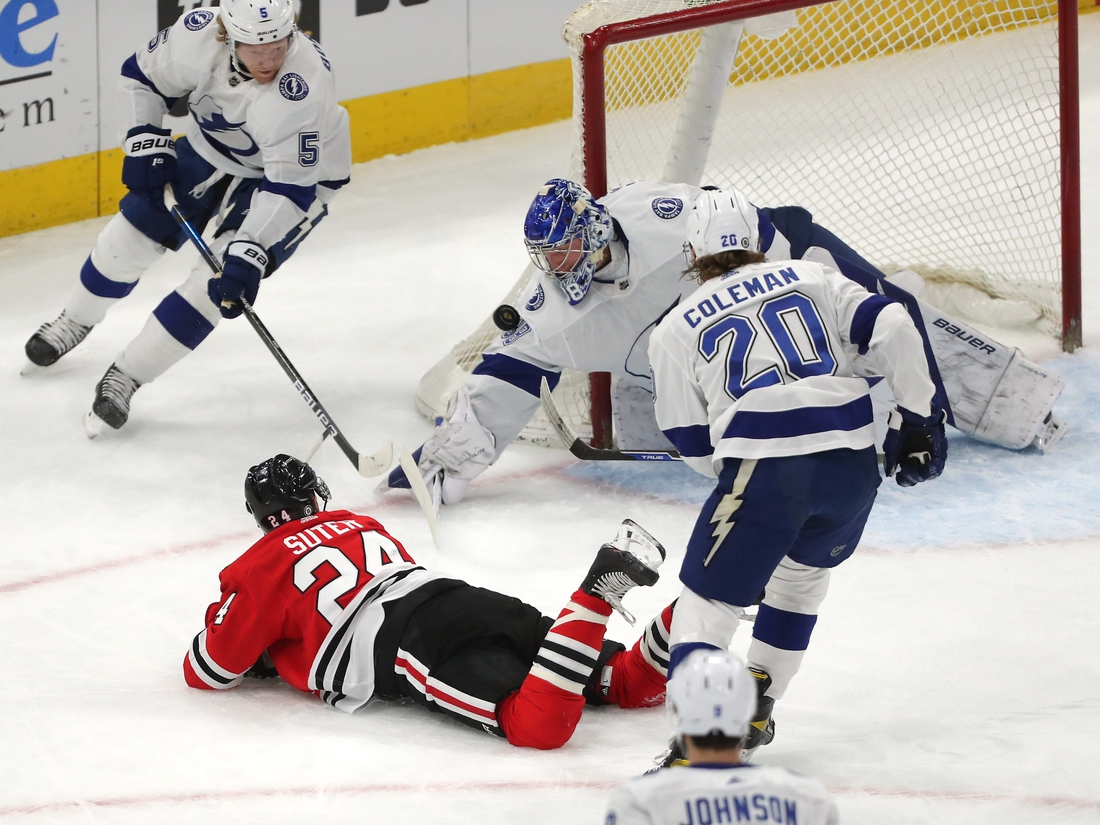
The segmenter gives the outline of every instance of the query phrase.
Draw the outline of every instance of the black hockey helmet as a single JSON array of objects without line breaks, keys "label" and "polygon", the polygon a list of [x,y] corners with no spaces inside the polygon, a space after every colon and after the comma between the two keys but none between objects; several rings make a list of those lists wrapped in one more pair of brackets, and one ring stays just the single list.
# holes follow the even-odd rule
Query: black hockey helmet
[{"label": "black hockey helmet", "polygon": [[[247,511],[252,514],[257,524],[265,534],[286,523],[311,515],[324,508],[330,498],[329,488],[308,464],[285,454],[280,454],[250,468],[246,477],[244,487]],[[324,502],[319,508],[318,497]]]}]

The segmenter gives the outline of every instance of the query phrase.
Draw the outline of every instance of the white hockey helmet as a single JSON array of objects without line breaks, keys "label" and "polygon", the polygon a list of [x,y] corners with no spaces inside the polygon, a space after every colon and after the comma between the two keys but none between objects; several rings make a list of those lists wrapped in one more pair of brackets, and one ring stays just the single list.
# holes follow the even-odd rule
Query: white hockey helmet
[{"label": "white hockey helmet", "polygon": [[689,266],[695,261],[690,257],[693,249],[696,258],[727,251],[759,251],[760,241],[757,211],[739,190],[724,190],[705,190],[700,193],[687,219],[687,240],[685,248]]},{"label": "white hockey helmet", "polygon": [[732,738],[745,737],[757,708],[757,684],[744,663],[736,654],[715,649],[698,649],[693,651],[677,666],[668,682],[666,698],[666,712],[674,737],[679,740],[683,735],[703,736],[715,731]]},{"label": "white hockey helmet", "polygon": [[220,0],[220,20],[233,44],[262,44],[274,42],[290,36],[296,29],[294,0]]}]

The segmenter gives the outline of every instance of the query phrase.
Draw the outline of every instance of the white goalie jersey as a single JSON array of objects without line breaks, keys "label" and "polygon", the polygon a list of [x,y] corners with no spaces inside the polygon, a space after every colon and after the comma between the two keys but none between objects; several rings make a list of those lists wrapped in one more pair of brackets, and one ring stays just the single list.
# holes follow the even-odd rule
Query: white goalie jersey
[{"label": "white goalie jersey", "polygon": [[159,127],[174,100],[187,97],[190,116],[185,135],[196,153],[221,173],[244,178],[264,178],[237,238],[255,241],[266,248],[284,237],[304,216],[315,197],[325,204],[350,177],[351,157],[348,112],[338,105],[331,64],[318,45],[301,32],[294,33],[278,77],[263,85],[234,70],[229,45],[219,38],[216,11],[198,9],[184,15],[170,28],[163,30],[122,65],[122,85],[129,109],[123,117],[123,132],[148,123]]},{"label": "white goalie jersey", "polygon": [[604,825],[710,825],[714,823],[758,822],[806,825],[837,825],[838,815],[836,803],[818,780],[778,767],[747,765],[697,765],[668,768],[636,778],[619,787],[609,801]]},{"label": "white goalie jersey", "polygon": [[874,415],[869,388],[880,379],[855,376],[851,359],[860,352],[873,351],[898,404],[919,416],[930,416],[935,387],[929,374],[921,337],[903,306],[868,291],[827,266],[807,261],[776,261],[748,265],[706,282],[660,322],[648,346],[655,382],[655,408],[658,425],[683,456],[702,472],[726,458],[760,458],[797,455],[842,448],[859,450],[875,444]]},{"label": "white goalie jersey", "polygon": [[481,361],[466,381],[472,408],[479,422],[494,434],[498,453],[513,440],[539,406],[539,384],[544,376],[553,388],[564,367],[593,373],[603,371],[623,376],[649,389],[651,382],[647,350],[649,338],[659,319],[697,286],[681,276],[687,264],[683,253],[686,213],[700,189],[689,185],[637,182],[618,189],[599,199],[614,219],[619,240],[612,242],[612,262],[596,273],[589,293],[581,303],[572,307],[550,277],[539,271],[528,284],[519,307],[523,320],[516,330],[501,335],[484,353]]}]

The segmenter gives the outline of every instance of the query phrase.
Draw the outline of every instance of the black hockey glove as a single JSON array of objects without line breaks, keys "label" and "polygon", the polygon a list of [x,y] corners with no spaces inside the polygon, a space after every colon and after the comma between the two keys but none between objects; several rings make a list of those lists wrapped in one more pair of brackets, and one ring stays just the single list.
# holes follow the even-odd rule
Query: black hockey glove
[{"label": "black hockey glove", "polygon": [[922,417],[900,407],[891,412],[888,431],[883,444],[884,458],[884,472],[887,477],[894,476],[898,486],[907,487],[938,477],[944,469],[948,448],[944,425],[946,414],[936,407],[930,417]]},{"label": "black hockey glove", "polygon": [[134,127],[127,133],[123,146],[126,156],[123,161],[122,179],[123,184],[133,191],[152,190],[163,190],[164,186],[174,180],[177,163],[175,145],[169,130],[149,125]]},{"label": "black hockey glove", "polygon": [[260,281],[268,271],[269,255],[260,245],[250,241],[232,241],[227,247],[224,257],[222,275],[208,280],[208,295],[224,318],[235,318],[243,312],[239,299],[243,296],[250,305],[256,300]]},{"label": "black hockey glove", "polygon": [[249,670],[244,673],[245,678],[267,679],[279,677],[279,674],[266,650]]}]

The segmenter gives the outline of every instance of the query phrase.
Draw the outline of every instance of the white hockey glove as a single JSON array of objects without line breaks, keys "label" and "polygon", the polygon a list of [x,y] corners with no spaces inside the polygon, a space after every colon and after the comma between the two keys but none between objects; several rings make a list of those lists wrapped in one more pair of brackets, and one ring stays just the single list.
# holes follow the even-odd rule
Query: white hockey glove
[{"label": "white hockey glove", "polygon": [[486,469],[495,459],[495,435],[480,424],[471,406],[467,388],[462,386],[449,401],[445,421],[423,445],[418,464],[419,468],[426,479],[439,470],[443,471],[442,500],[444,504],[454,504],[461,500],[470,481]]}]

